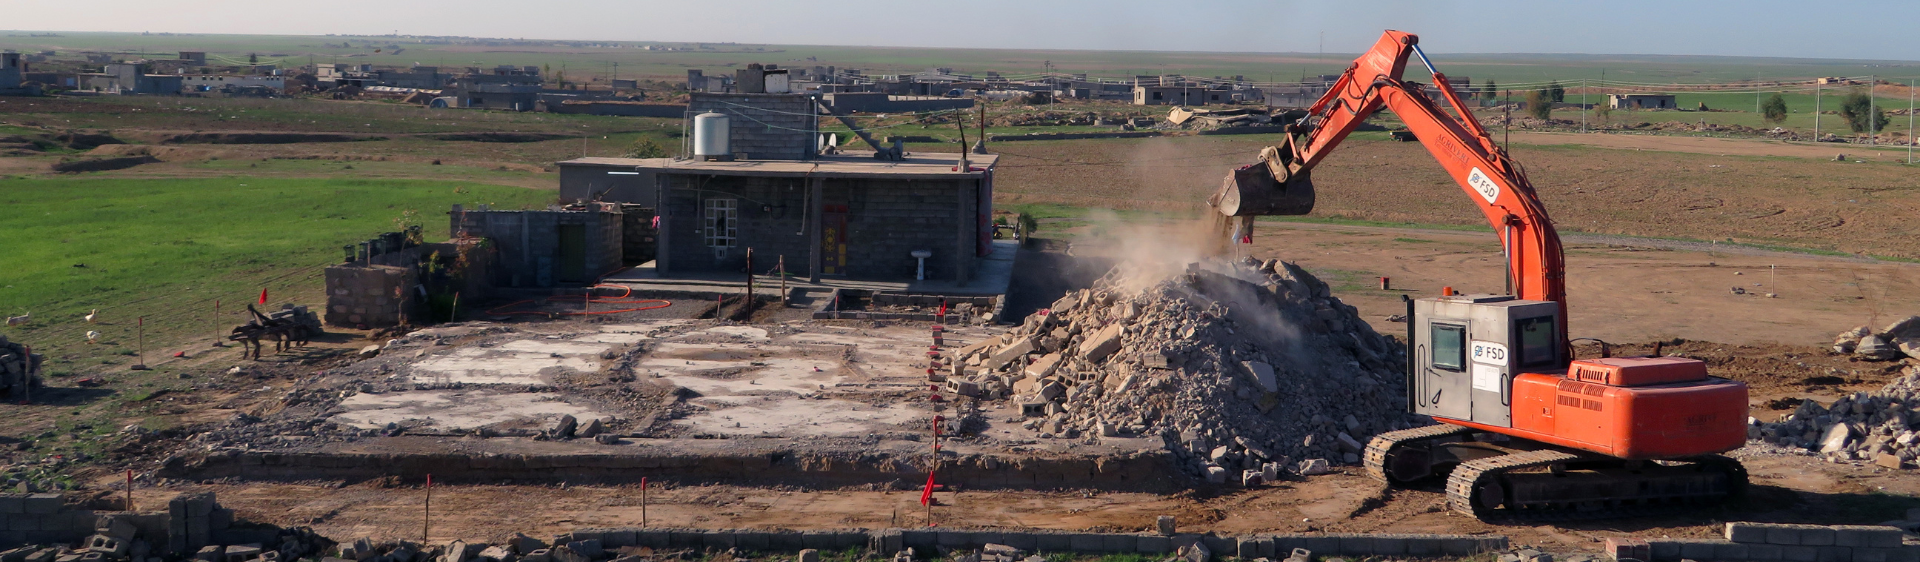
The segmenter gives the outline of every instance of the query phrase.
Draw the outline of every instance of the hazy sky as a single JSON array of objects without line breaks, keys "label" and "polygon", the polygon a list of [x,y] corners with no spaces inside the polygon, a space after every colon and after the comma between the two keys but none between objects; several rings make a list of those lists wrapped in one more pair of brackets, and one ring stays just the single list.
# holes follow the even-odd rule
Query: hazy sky
[{"label": "hazy sky", "polygon": [[1209,2],[1021,0],[975,0],[942,2],[855,0],[466,0],[454,2],[347,0],[307,3],[248,0],[0,0],[0,27],[24,30],[295,34],[416,34],[594,40],[719,41],[754,43],[1059,49],[1315,52],[1324,33],[1326,51],[1354,53],[1366,48],[1387,27],[1417,33],[1431,53],[1498,53],[1678,54],[1920,60],[1920,45],[1898,21],[1910,21],[1913,0],[1636,0],[1503,2],[1435,0],[1222,0]]}]

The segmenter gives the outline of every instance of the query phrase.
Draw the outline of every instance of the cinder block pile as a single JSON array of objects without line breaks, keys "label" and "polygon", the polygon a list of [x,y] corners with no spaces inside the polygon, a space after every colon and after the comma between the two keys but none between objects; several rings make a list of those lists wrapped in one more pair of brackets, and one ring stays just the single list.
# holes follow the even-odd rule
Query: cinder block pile
[{"label": "cinder block pile", "polygon": [[1920,457],[1920,367],[1910,366],[1896,379],[1878,391],[1855,393],[1824,407],[1813,401],[1803,401],[1793,413],[1776,422],[1752,422],[1748,437],[1790,447],[1800,447],[1821,453],[1832,462],[1865,461],[1890,469],[1913,468],[1916,457]]},{"label": "cinder block pile", "polygon": [[190,556],[204,562],[277,562],[295,560],[330,544],[307,528],[283,529],[267,526],[236,526],[233,512],[220,507],[211,494],[186,494],[170,500],[167,511],[150,513],[98,512],[66,504],[59,494],[0,494],[0,545],[0,562],[158,562]]},{"label": "cinder block pile", "polygon": [[1042,438],[1089,439],[1120,436],[1158,438],[1180,458],[1187,473],[1216,482],[1255,483],[1276,478],[1282,470],[1300,473],[1324,472],[1331,463],[1358,464],[1365,442],[1376,433],[1413,426],[1413,418],[1405,413],[1403,382],[1404,344],[1375,332],[1352,307],[1330,294],[1328,285],[1293,263],[1248,260],[1194,265],[1172,278],[1151,278],[1138,271],[1116,267],[1090,289],[1070,293],[999,338],[979,342],[950,354],[931,379],[958,395],[984,401],[1010,400],[1027,428]]},{"label": "cinder block pile", "polygon": [[1889,526],[1825,526],[1734,522],[1726,524],[1725,539],[1610,539],[1607,543],[1608,553],[1618,560],[1669,562],[1688,560],[1705,562],[1920,562],[1920,547],[1904,546],[1902,529]]}]

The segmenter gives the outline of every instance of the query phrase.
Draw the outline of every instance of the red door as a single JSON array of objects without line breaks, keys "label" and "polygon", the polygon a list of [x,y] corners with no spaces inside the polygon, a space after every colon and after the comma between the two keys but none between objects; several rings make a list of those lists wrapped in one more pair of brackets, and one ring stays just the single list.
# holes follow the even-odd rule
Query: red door
[{"label": "red door", "polygon": [[847,275],[847,237],[846,230],[848,210],[847,205],[824,205],[823,210],[821,249],[822,253],[822,275]]}]

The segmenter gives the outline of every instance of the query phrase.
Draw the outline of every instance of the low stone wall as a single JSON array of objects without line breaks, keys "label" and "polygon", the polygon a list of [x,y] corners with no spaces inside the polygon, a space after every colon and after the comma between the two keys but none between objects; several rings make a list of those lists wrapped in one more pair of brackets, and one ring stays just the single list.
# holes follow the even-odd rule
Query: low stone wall
[{"label": "low stone wall", "polygon": [[[912,485],[925,480],[924,459],[882,454],[806,455],[783,451],[713,454],[634,451],[618,454],[388,454],[238,451],[229,448],[191,462],[176,460],[161,469],[160,476],[198,479],[227,477],[287,481],[318,478],[369,479],[386,477],[421,478],[431,472],[437,481],[495,483],[505,480],[524,482],[637,482],[641,479],[754,484],[804,483],[817,486],[884,484],[903,482]],[[944,459],[940,475],[942,482],[979,489],[1087,488],[1117,490],[1170,490],[1183,487],[1166,451],[1144,451],[1126,455],[1055,458],[1002,457],[994,455],[965,455]]]},{"label": "low stone wall", "polygon": [[1376,534],[1265,534],[1242,536],[1219,536],[1210,534],[1098,533],[1021,529],[957,529],[935,528],[799,531],[736,529],[589,528],[572,531],[571,540],[598,540],[607,547],[642,546],[656,548],[736,548],[753,551],[836,550],[864,547],[888,555],[910,548],[929,553],[938,547],[957,549],[978,549],[992,543],[1034,552],[1121,553],[1166,554],[1199,542],[1216,556],[1246,559],[1283,557],[1296,548],[1308,549],[1316,556],[1458,557],[1507,549],[1508,537],[1491,535]]},{"label": "low stone wall", "polygon": [[1645,562],[1675,562],[1683,560],[1702,562],[1920,562],[1920,546],[1903,545],[1903,530],[1888,526],[1822,526],[1734,522],[1726,524],[1725,539],[1608,539],[1607,545],[1608,554],[1618,560],[1633,560]]}]

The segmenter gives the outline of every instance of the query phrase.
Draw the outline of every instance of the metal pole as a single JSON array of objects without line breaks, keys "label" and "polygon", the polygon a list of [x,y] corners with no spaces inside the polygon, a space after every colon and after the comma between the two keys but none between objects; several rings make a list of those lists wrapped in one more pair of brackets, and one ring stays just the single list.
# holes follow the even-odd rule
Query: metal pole
[{"label": "metal pole", "polygon": [[1820,79],[1816,79],[1816,108],[1813,135],[1815,143],[1819,141],[1819,127],[1821,111],[1821,88]]},{"label": "metal pole", "polygon": [[648,524],[648,480],[644,476],[641,483],[642,493],[642,527],[645,528]]},{"label": "metal pole", "polygon": [[1582,133],[1587,132],[1587,83],[1586,79],[1582,79],[1582,86],[1581,98],[1582,106]]},{"label": "metal pole", "polygon": [[1869,145],[1877,144],[1876,139],[1877,115],[1875,112],[1874,88],[1877,80],[1874,75],[1870,75],[1868,86],[1869,110],[1867,116],[1869,127]]},{"label": "metal pole", "polygon": [[431,495],[432,485],[431,474],[426,474],[426,495],[423,510],[423,537],[422,544],[429,544],[430,515]]},{"label": "metal pole", "polygon": [[132,495],[133,485],[133,470],[126,470],[126,495],[125,510],[129,512],[135,511]]},{"label": "metal pole", "polygon": [[146,370],[147,368],[144,362],[144,316],[138,316],[136,328],[137,328],[138,355],[139,363],[132,368],[135,370]]},{"label": "metal pole", "polygon": [[1920,85],[1920,80],[1914,80],[1910,87],[1909,94],[1909,133],[1907,139],[1909,164],[1913,164],[1913,150],[1914,140],[1913,136],[1914,124],[1914,88]]},{"label": "metal pole", "polygon": [[780,293],[781,302],[784,307],[788,303],[787,298],[788,293],[787,286],[787,272],[784,265],[784,254],[778,256],[778,266],[780,273],[779,279],[781,284]]},{"label": "metal pole", "polygon": [[224,347],[224,341],[221,340],[218,330],[218,319],[220,315],[221,301],[216,298],[214,313],[210,323],[215,340],[211,347]]},{"label": "metal pole", "polygon": [[743,305],[750,320],[750,317],[754,302],[754,284],[753,259],[753,250],[750,246],[746,251],[745,259],[746,263],[746,303]]}]

